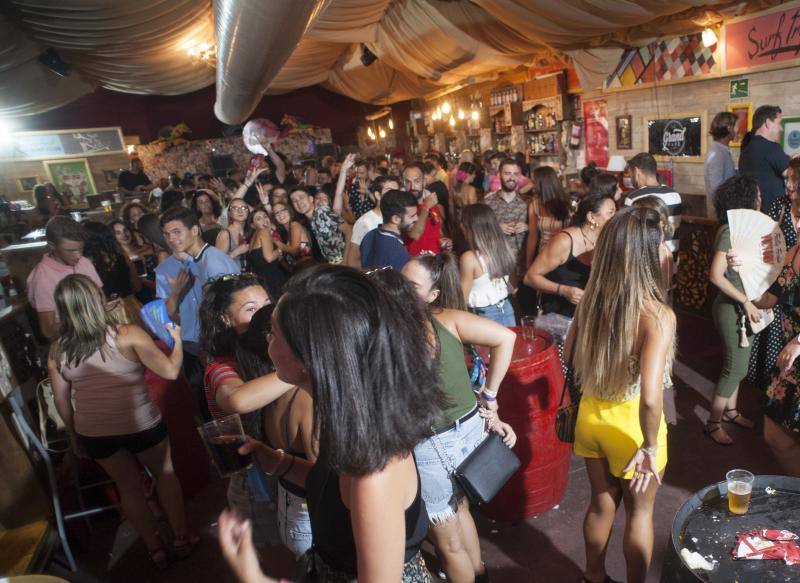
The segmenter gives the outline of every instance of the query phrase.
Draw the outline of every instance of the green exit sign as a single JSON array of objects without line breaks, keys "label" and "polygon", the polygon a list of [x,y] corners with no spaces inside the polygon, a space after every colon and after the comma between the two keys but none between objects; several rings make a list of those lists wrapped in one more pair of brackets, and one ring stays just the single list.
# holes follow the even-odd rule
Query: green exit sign
[{"label": "green exit sign", "polygon": [[743,79],[731,80],[729,83],[729,95],[731,99],[744,98],[749,97],[749,81],[748,77]]}]

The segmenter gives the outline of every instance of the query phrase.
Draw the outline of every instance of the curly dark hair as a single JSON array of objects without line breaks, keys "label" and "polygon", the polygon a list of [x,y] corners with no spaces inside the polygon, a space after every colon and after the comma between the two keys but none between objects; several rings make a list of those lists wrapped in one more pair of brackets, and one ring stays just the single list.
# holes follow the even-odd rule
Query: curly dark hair
[{"label": "curly dark hair", "polygon": [[233,328],[226,324],[223,320],[223,316],[232,303],[234,294],[244,289],[254,286],[260,286],[266,288],[258,277],[252,274],[222,276],[208,281],[204,286],[203,299],[200,306],[200,344],[203,351],[211,357],[217,358],[234,356],[236,343],[236,334]]},{"label": "curly dark hair", "polygon": [[125,261],[123,253],[115,237],[113,230],[106,224],[96,221],[87,221],[82,226],[85,236],[84,255],[91,260],[103,281],[111,272],[119,261]]},{"label": "curly dark hair", "polygon": [[380,470],[394,457],[408,455],[419,441],[429,436],[433,424],[448,402],[442,390],[435,345],[429,336],[429,322],[423,309],[412,310],[359,270],[337,265],[316,265],[296,274],[289,282],[275,312],[275,321],[291,350],[308,371],[313,399],[314,422],[319,438],[319,461],[340,475],[362,476]]},{"label": "curly dark hair", "polygon": [[723,225],[728,223],[727,211],[738,209],[750,209],[757,210],[758,206],[759,194],[758,184],[755,178],[748,176],[737,175],[730,178],[718,186],[714,193],[713,199],[715,209],[719,223]]}]

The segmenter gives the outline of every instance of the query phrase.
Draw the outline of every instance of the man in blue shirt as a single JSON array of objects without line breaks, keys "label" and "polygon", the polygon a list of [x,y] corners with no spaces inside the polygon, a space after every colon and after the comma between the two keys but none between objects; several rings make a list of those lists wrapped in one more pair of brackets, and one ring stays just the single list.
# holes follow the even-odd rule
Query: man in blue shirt
[{"label": "man in blue shirt", "polygon": [[380,204],[383,224],[367,233],[362,240],[360,247],[361,265],[363,269],[379,268],[389,266],[399,272],[411,257],[403,244],[402,233],[407,233],[415,224],[418,218],[416,197],[409,192],[398,190],[390,190],[381,197]]},{"label": "man in blue shirt", "polygon": [[202,417],[209,418],[203,384],[203,368],[198,358],[200,329],[199,320],[199,309],[203,295],[203,286],[208,280],[227,274],[239,274],[240,265],[225,253],[203,242],[198,218],[195,212],[180,205],[170,209],[161,216],[159,222],[165,239],[173,254],[156,268],[156,296],[165,300],[168,313],[173,321],[180,324],[184,346],[184,371],[197,399]]},{"label": "man in blue shirt", "polygon": [[780,146],[781,124],[782,112],[779,106],[764,105],[757,108],[753,116],[753,129],[749,141],[745,138],[739,160],[739,174],[755,177],[758,182],[761,196],[761,209],[765,211],[769,208],[772,202],[785,194],[785,175],[789,162],[789,157]]}]

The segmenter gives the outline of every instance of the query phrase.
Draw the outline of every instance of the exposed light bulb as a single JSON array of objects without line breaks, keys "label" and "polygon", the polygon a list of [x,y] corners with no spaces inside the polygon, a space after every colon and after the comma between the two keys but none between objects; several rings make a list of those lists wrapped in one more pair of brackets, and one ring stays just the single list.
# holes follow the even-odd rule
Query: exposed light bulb
[{"label": "exposed light bulb", "polygon": [[479,119],[479,113],[477,110],[473,110],[471,113],[471,119],[474,121],[478,121]]},{"label": "exposed light bulb", "polygon": [[386,132],[383,128],[379,128],[379,132],[378,133],[380,138],[382,138],[382,139],[386,137]]},{"label": "exposed light bulb", "polygon": [[460,120],[464,120],[466,116],[465,117],[465,112],[463,111],[464,110],[459,108],[458,113],[458,119]]},{"label": "exposed light bulb", "polygon": [[710,28],[705,28],[702,33],[702,38],[703,44],[707,49],[717,44],[718,38],[714,30]]},{"label": "exposed light bulb", "polygon": [[446,115],[450,113],[451,111],[451,107],[449,103],[450,102],[445,101],[442,106],[441,108],[442,112]]},{"label": "exposed light bulb", "polygon": [[394,130],[394,124],[392,118],[390,118],[388,122],[388,126],[390,130]]},{"label": "exposed light bulb", "polygon": [[135,145],[128,145],[127,148],[127,153],[128,155],[132,155],[136,153]]},{"label": "exposed light bulb", "polygon": [[449,119],[449,125],[452,127],[454,127],[456,123],[455,118],[451,115]]}]

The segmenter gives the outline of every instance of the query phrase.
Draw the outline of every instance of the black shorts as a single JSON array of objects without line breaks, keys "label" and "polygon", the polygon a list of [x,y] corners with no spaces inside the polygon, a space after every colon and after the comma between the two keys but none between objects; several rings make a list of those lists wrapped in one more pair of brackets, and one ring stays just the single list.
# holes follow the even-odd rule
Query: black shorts
[{"label": "black shorts", "polygon": [[77,434],[78,439],[89,457],[93,459],[102,459],[110,457],[120,449],[125,449],[136,455],[159,444],[168,437],[166,426],[163,419],[153,427],[143,431],[131,434],[99,437],[91,437]]}]

